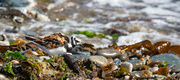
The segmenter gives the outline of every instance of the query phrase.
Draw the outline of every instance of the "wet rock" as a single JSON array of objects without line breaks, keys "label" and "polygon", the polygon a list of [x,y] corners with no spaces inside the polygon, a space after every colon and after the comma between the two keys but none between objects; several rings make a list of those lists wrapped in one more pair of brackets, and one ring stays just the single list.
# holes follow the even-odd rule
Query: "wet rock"
[{"label": "wet rock", "polygon": [[92,54],[89,52],[85,51],[81,51],[74,49],[73,49],[70,51],[74,54],[85,55],[90,56]]},{"label": "wet rock", "polygon": [[171,72],[179,72],[180,70],[180,58],[176,55],[172,54],[168,53],[170,54],[162,54],[150,57],[151,60],[152,58],[152,62],[157,60],[161,61],[162,64],[164,60],[164,62],[168,62],[168,64],[172,64],[176,65],[173,67]]},{"label": "wet rock", "polygon": [[130,59],[129,58],[127,54],[128,53],[123,53],[125,54],[121,54],[117,57],[122,61],[126,61]]},{"label": "wet rock", "polygon": [[75,54],[71,55],[75,60],[79,60],[80,61],[84,60],[88,60],[90,56],[86,55],[82,55]]},{"label": "wet rock", "polygon": [[118,51],[114,49],[100,49],[102,50],[98,50],[96,54],[99,55],[106,57],[118,58],[122,61],[128,60],[128,57],[126,53],[122,54]]},{"label": "wet rock", "polygon": [[123,65],[127,68],[129,72],[132,72],[133,66],[130,62],[124,62],[120,65]]},{"label": "wet rock", "polygon": [[121,60],[117,58],[115,58],[113,62],[114,64],[114,70],[118,69],[118,66],[121,65]]},{"label": "wet rock", "polygon": [[117,58],[115,58],[113,62],[114,62],[114,65],[120,65],[121,64],[121,60]]},{"label": "wet rock", "polygon": [[143,64],[144,63],[140,60],[129,60],[128,62],[132,63],[133,67],[133,70],[136,70],[141,68]]},{"label": "wet rock", "polygon": [[176,61],[176,64],[174,66],[171,70],[171,72],[180,72],[180,60]]},{"label": "wet rock", "polygon": [[108,60],[103,56],[91,56],[90,55],[89,60],[102,66],[107,66],[108,64]]},{"label": "wet rock", "polygon": [[98,50],[96,54],[99,55],[106,57],[110,57],[114,58],[120,55],[121,53],[118,51],[114,49],[100,49],[102,50]]}]

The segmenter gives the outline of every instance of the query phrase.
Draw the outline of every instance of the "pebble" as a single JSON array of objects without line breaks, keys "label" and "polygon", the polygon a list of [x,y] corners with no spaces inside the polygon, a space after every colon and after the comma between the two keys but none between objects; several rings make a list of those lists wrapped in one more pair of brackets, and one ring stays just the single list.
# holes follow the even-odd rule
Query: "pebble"
[{"label": "pebble", "polygon": [[0,41],[0,45],[7,46],[11,45],[10,44],[5,34],[2,35],[2,36],[4,39],[4,41]]},{"label": "pebble", "polygon": [[133,66],[130,62],[124,62],[120,65],[123,65],[127,68],[129,72],[132,72]]},{"label": "pebble", "polygon": [[102,66],[107,66],[108,65],[108,61],[107,58],[106,58],[103,56],[91,56],[90,55],[89,60]]},{"label": "pebble", "polygon": [[11,60],[12,64],[19,64],[19,61],[17,60],[12,60],[12,62]]},{"label": "pebble", "polygon": [[155,64],[161,65],[161,61],[157,60],[152,62],[148,65],[151,67],[155,66]]},{"label": "pebble", "polygon": [[143,70],[142,72],[141,70],[141,77],[152,77],[153,75],[153,73],[152,72],[147,70]]},{"label": "pebble", "polygon": [[124,54],[120,54],[118,58],[122,61],[126,61],[130,59],[129,58],[127,54],[125,52]]},{"label": "pebble", "polygon": [[42,60],[46,59],[50,59],[50,57],[48,56],[40,56],[39,58]]},{"label": "pebble", "polygon": [[0,74],[0,79],[3,80],[9,80],[4,74]]},{"label": "pebble", "polygon": [[136,77],[140,77],[141,73],[141,71],[133,71],[135,72],[130,72],[131,75],[135,75]]},{"label": "pebble", "polygon": [[115,66],[116,65],[120,65],[121,64],[121,60],[117,58],[115,58],[113,62]]},{"label": "pebble", "polygon": [[98,50],[96,54],[106,57],[110,57],[114,58],[120,55],[121,54],[118,50],[112,49],[100,49],[102,50]]},{"label": "pebble", "polygon": [[137,70],[137,69],[142,67],[143,63],[141,60],[129,60],[128,62],[132,63],[133,67],[133,70]]},{"label": "pebble", "polygon": [[91,72],[88,74],[90,78],[93,78],[98,76],[98,73],[96,72]]},{"label": "pebble", "polygon": [[150,68],[149,70],[154,73],[157,73],[159,68],[157,67],[152,67],[154,68]]},{"label": "pebble", "polygon": [[90,56],[92,54],[89,52],[85,51],[81,51],[74,49],[71,50],[71,51],[73,54],[77,54]]},{"label": "pebble", "polygon": [[95,53],[98,55],[99,55],[103,56],[107,58],[110,57],[114,58],[118,58],[122,61],[125,61],[129,59],[128,55],[126,53],[122,54],[117,50],[113,49],[103,49],[99,50]]}]

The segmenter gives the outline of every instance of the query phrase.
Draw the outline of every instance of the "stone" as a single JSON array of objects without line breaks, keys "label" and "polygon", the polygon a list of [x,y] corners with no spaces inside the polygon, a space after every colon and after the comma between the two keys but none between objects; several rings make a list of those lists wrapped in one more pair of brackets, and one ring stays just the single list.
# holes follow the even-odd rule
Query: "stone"
[{"label": "stone", "polygon": [[141,60],[129,60],[128,62],[132,63],[133,67],[133,70],[136,70],[142,67],[143,63]]},{"label": "stone", "polygon": [[168,54],[164,54],[156,55],[149,58],[152,59],[152,63],[154,61],[160,60],[158,61],[161,61],[162,64],[164,62],[162,61],[167,62],[168,62],[168,66],[170,64],[174,65],[174,66],[171,71],[172,72],[180,72],[180,58],[176,55],[169,53]]},{"label": "stone", "polygon": [[123,65],[127,68],[129,72],[132,72],[133,66],[130,62],[124,62],[120,65]]},{"label": "stone", "polygon": [[99,55],[106,57],[110,57],[114,58],[119,56],[121,54],[118,50],[112,49],[100,49],[102,50],[98,50],[96,54]]},{"label": "stone", "polygon": [[103,66],[107,66],[108,65],[108,61],[107,58],[106,58],[103,56],[90,56],[89,59],[90,61],[100,65]]}]

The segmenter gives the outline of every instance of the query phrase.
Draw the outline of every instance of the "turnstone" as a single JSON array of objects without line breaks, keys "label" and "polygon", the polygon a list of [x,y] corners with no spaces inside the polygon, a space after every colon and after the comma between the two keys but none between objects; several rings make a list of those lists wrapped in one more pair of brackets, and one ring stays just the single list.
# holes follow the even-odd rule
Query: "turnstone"
[{"label": "turnstone", "polygon": [[57,33],[53,34],[49,36],[43,37],[45,38],[35,38],[27,36],[25,38],[28,40],[30,40],[36,43],[37,47],[38,46],[45,51],[51,55],[57,54],[61,52],[61,53],[70,51],[72,48],[78,45],[81,45],[80,42],[76,37],[72,36],[70,38],[66,36],[61,33]]}]

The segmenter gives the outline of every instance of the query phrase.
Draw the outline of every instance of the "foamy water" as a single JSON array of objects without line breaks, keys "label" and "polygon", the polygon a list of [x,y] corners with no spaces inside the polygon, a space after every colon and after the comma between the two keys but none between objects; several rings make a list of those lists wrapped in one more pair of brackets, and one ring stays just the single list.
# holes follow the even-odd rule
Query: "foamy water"
[{"label": "foamy water", "polygon": [[[70,31],[83,30],[88,30],[94,32],[104,32],[104,29],[111,28],[115,28],[120,31],[127,34],[119,37],[117,41],[117,45],[128,45],[136,43],[147,39],[153,42],[161,41],[163,40],[172,42],[172,44],[180,44],[180,36],[179,38],[180,30],[180,9],[179,4],[180,6],[180,1],[170,0],[94,0],[90,1],[82,0],[76,0],[80,2],[66,1],[68,0],[54,0],[54,3],[49,3],[46,7],[48,12],[40,12],[43,10],[39,10],[39,4],[34,0],[23,0],[23,2],[28,2],[28,5],[24,6],[16,7],[18,6],[13,6],[12,8],[19,10],[27,16],[32,19],[24,22],[20,28],[20,33],[23,33],[36,36],[45,36],[51,34],[55,32],[62,32],[66,34]],[[12,35],[13,34],[6,33],[4,29],[12,29],[14,24],[10,21],[5,21],[2,19],[0,23],[0,34],[4,33],[8,35]],[[102,41],[108,43],[102,43],[102,45],[97,44],[92,43],[97,47],[104,47],[103,45],[112,44],[104,38]],[[34,15],[37,14],[37,19],[34,19],[26,12],[29,11]],[[119,19],[127,17],[131,17],[132,16],[136,17],[134,20],[130,18],[125,19],[117,21],[114,19]],[[83,20],[88,18],[92,22],[90,23],[86,22]],[[17,37],[23,34],[16,33],[18,34],[12,37]],[[146,19],[151,19],[147,22]],[[128,21],[122,21],[126,19]],[[60,17],[57,15],[61,15]],[[59,20],[62,18],[60,22]],[[17,4],[19,3],[14,3]]]}]

